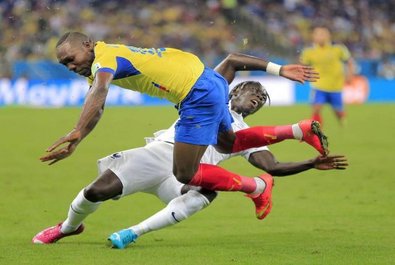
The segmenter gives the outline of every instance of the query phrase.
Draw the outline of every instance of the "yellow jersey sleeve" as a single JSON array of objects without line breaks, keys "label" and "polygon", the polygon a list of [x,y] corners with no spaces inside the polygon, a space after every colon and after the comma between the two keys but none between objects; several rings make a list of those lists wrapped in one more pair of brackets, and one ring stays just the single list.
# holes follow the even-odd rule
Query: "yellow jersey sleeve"
[{"label": "yellow jersey sleeve", "polygon": [[165,98],[174,103],[179,103],[184,99],[204,70],[204,66],[200,59],[193,54],[176,49],[168,48],[141,48],[116,44],[107,44],[103,42],[97,42],[94,50],[95,54],[95,59],[91,67],[92,76],[89,78],[92,82],[97,72],[108,72],[114,75],[112,83],[124,88],[148,94],[157,97]]},{"label": "yellow jersey sleeve", "polygon": [[349,51],[347,47],[344,45],[337,45],[338,48],[340,53],[340,59],[343,61],[347,61],[349,60],[351,56]]}]

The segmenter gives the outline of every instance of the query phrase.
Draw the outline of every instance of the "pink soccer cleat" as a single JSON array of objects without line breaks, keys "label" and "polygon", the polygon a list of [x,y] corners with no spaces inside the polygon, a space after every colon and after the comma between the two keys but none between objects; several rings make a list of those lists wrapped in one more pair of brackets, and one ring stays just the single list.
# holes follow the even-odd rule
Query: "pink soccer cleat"
[{"label": "pink soccer cleat", "polygon": [[63,238],[68,236],[75,235],[82,233],[84,230],[84,226],[85,225],[81,224],[76,231],[67,234],[63,234],[61,231],[61,227],[62,223],[59,223],[58,225],[51,227],[48,228],[40,232],[36,235],[33,237],[32,242],[36,244],[49,244],[54,243]]},{"label": "pink soccer cleat", "polygon": [[259,177],[260,178],[265,182],[266,186],[263,192],[260,194],[256,196],[246,195],[247,197],[251,198],[255,205],[256,211],[256,217],[261,220],[265,218],[270,212],[272,207],[272,198],[271,200],[272,193],[272,189],[274,185],[274,181],[272,176],[269,174],[264,174]]},{"label": "pink soccer cleat", "polygon": [[320,128],[320,124],[318,121],[310,120],[303,120],[298,123],[298,124],[301,129],[303,133],[303,136],[302,141],[306,142],[307,143],[317,150],[320,154],[325,156],[329,154],[327,135],[326,137]]}]

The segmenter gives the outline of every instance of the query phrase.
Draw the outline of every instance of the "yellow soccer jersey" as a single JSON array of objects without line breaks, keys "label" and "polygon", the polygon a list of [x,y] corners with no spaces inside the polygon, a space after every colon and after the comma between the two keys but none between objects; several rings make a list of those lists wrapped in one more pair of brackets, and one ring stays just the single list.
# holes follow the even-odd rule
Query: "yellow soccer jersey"
[{"label": "yellow soccer jersey", "polygon": [[172,102],[177,104],[184,99],[204,70],[204,66],[200,59],[193,54],[170,48],[141,48],[117,44],[107,44],[103,42],[97,42],[94,49],[95,59],[92,65],[92,75],[88,79],[89,84],[92,84],[95,74],[101,71],[113,73],[114,77],[112,83],[123,88],[141,92],[153,96],[167,99]]},{"label": "yellow soccer jersey", "polygon": [[350,58],[350,54],[347,48],[343,45],[333,45],[329,44],[322,47],[317,45],[313,46],[314,47],[304,49],[301,55],[301,63],[313,66],[317,72],[321,75],[319,80],[311,84],[315,88],[325,91],[332,92],[336,92],[341,91],[344,85],[345,77],[344,62]]}]

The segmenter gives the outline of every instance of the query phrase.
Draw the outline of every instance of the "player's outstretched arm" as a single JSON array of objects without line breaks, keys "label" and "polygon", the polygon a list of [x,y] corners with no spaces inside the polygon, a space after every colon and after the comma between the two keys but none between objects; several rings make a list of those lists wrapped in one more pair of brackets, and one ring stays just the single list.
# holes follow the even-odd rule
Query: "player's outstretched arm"
[{"label": "player's outstretched arm", "polygon": [[265,71],[271,74],[275,75],[279,75],[291,80],[303,83],[307,81],[315,82],[319,77],[319,74],[310,66],[294,64],[288,65],[283,66],[272,63],[260,58],[252,56],[239,53],[231,53],[214,69],[219,73],[230,83],[234,80],[236,70],[237,71],[251,71],[258,70]]},{"label": "player's outstretched arm", "polygon": [[[40,158],[42,162],[50,161],[49,165],[53,164],[69,156],[73,153],[77,146],[94,128],[100,119],[104,108],[109,86],[112,80],[113,76],[111,73],[102,72],[98,72],[91,87],[88,92],[79,121],[74,129],[66,135],[58,140],[46,150],[49,154]],[[54,149],[68,142],[68,145],[56,150]]]},{"label": "player's outstretched arm", "polygon": [[337,155],[322,157],[324,156],[319,156],[313,159],[308,160],[299,162],[288,162],[286,163],[278,162],[274,156],[270,151],[260,151],[254,153],[250,155],[249,162],[256,167],[265,171],[274,176],[286,176],[296,174],[313,168],[321,170],[326,170],[337,169],[341,170],[345,169],[348,165],[346,157],[341,155]]},{"label": "player's outstretched arm", "polygon": [[259,58],[239,53],[231,53],[222,61],[216,66],[214,70],[221,74],[230,84],[234,80],[236,71],[242,71],[259,70],[266,71],[267,66],[269,62]]}]

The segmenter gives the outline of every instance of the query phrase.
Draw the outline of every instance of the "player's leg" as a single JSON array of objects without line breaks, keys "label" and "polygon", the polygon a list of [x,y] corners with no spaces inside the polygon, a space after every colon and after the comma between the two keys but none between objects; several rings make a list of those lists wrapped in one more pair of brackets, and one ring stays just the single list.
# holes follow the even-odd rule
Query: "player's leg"
[{"label": "player's leg", "polygon": [[342,96],[342,92],[333,92],[331,93],[330,94],[330,102],[329,102],[332,108],[335,113],[337,119],[340,124],[340,125],[344,126],[345,125],[345,121],[346,115],[344,109],[344,104]]},{"label": "player's leg", "polygon": [[321,113],[322,113],[322,109],[323,105],[321,104],[313,104],[312,107],[312,119],[317,121],[321,124],[323,124],[323,121]]},{"label": "player's leg", "polygon": [[149,218],[130,228],[135,232],[138,237],[149,232],[157,230],[173,225],[182,221],[186,219],[209,205],[213,201],[217,194],[213,191],[203,190],[199,191],[191,190],[186,193],[182,195],[175,198],[168,203],[166,207]]},{"label": "player's leg", "polygon": [[[200,186],[208,190],[229,191],[242,191],[248,193],[255,192],[258,188],[260,193],[265,185],[264,181],[252,179],[229,172],[217,166],[203,164],[199,164],[202,156],[208,145],[217,143],[218,131],[231,131],[231,125],[232,119],[227,104],[229,99],[227,82],[215,72],[211,70],[206,70],[199,79],[192,91],[182,103],[179,108],[180,118],[175,127],[175,140],[173,158],[173,172],[177,180],[185,184]],[[258,186],[256,182],[260,183]]]},{"label": "player's leg", "polygon": [[131,243],[136,241],[136,239],[144,234],[173,225],[180,221],[184,220],[198,211],[206,207],[216,196],[216,192],[213,191],[203,190],[199,187],[185,185],[179,182],[175,178],[174,176],[170,171],[166,178],[159,184],[145,191],[146,192],[156,195],[161,201],[167,204],[167,206],[159,212],[148,218],[138,224],[126,229],[123,229],[110,235],[108,239],[114,248],[124,248]]},{"label": "player's leg", "polygon": [[200,186],[210,190],[225,191],[238,191],[246,193],[248,197],[252,199],[255,205],[257,218],[260,219],[264,219],[269,213],[271,209],[271,198],[273,182],[272,176],[268,174],[264,174],[258,177],[251,178],[234,173],[218,166],[206,164],[200,164],[198,171],[189,183],[191,185]]},{"label": "player's leg", "polygon": [[207,145],[201,145],[191,144],[180,142],[174,142],[173,161],[173,172],[179,182],[186,184],[188,184],[198,170],[201,159],[203,155],[207,148]]},{"label": "player's leg", "polygon": [[[264,175],[260,177],[251,178],[234,173],[217,166],[208,164],[200,164],[189,166],[192,160],[188,160],[189,156],[187,155],[186,150],[182,149],[185,153],[179,153],[174,152],[174,159],[183,166],[187,166],[190,168],[197,168],[196,172],[186,184],[202,187],[209,190],[224,191],[240,191],[249,194],[250,198],[253,199],[256,209],[257,217],[262,220],[270,212],[271,206],[271,192],[273,184],[273,178],[269,175]],[[181,182],[189,179],[183,178]]]},{"label": "player's leg", "polygon": [[320,128],[320,124],[316,121],[310,120],[303,120],[298,123],[290,125],[272,126],[256,126],[234,132],[233,131],[221,132],[218,137],[218,144],[215,146],[218,151],[224,153],[236,153],[251,148],[270,145],[289,139],[293,139],[305,142],[310,145],[323,155],[328,153],[328,145],[327,138]]},{"label": "player's leg", "polygon": [[327,99],[326,92],[320,90],[314,89],[312,89],[311,94],[312,115],[312,120],[318,121],[322,126],[323,122],[323,119],[321,114],[322,112],[322,108],[325,103],[327,103]]},{"label": "player's leg", "polygon": [[200,161],[203,154],[201,151],[206,149],[206,146],[199,146],[182,143],[175,143],[174,148],[174,165],[173,172],[179,182],[195,186],[200,186],[208,190],[225,191],[241,191],[247,193],[253,193],[260,194],[265,188],[265,182],[258,178],[252,178],[233,173],[215,165],[205,164],[201,164]]},{"label": "player's leg", "polygon": [[81,190],[72,202],[69,208],[67,219],[55,226],[47,228],[36,235],[33,239],[33,243],[46,244],[54,243],[64,237],[72,235],[80,234],[84,229],[82,222],[86,217],[97,210],[102,201],[109,199],[118,195],[122,192],[122,184],[114,173],[110,170],[106,170],[93,182],[85,189]]},{"label": "player's leg", "polygon": [[131,243],[135,242],[137,238],[147,233],[168,227],[178,223],[186,219],[209,205],[209,204],[216,196],[216,192],[204,190],[199,191],[195,190],[189,190],[188,192],[171,200],[166,207],[150,217],[144,220],[138,224],[114,233],[108,238],[114,248],[122,249]]},{"label": "player's leg", "polygon": [[61,230],[62,233],[67,234],[71,233],[75,231],[81,226],[84,219],[95,211],[96,211],[100,204],[105,201],[109,199],[113,198],[122,194],[123,186],[118,176],[114,172],[109,169],[107,169],[94,181],[78,194],[71,204],[69,210],[68,216],[66,220],[62,223]]},{"label": "player's leg", "polygon": [[[98,162],[99,172],[102,172],[99,178],[85,188],[83,195],[86,199],[81,199],[72,203],[68,217],[62,227],[62,232],[68,232],[80,224],[91,213],[93,209],[88,207],[86,209],[81,207],[88,205],[92,202],[97,205],[104,201],[129,195],[140,191],[144,191],[152,187],[161,182],[164,176],[168,175],[171,170],[172,159],[168,157],[171,153],[172,147],[165,143],[153,143],[146,146],[116,153],[99,160]],[[71,226],[69,230],[63,231],[67,226]]]},{"label": "player's leg", "polygon": [[83,228],[82,221],[99,207],[102,201],[128,195],[139,191],[143,191],[161,182],[162,173],[167,174],[171,173],[172,169],[172,160],[170,156],[172,151],[172,146],[165,143],[159,144],[153,143],[145,147],[133,149],[116,153],[101,159],[98,161],[99,177],[85,189],[81,191],[73,201],[70,206],[67,219],[56,226],[46,229],[38,234],[33,238],[33,242],[38,243],[53,243],[65,236],[81,233]]}]

